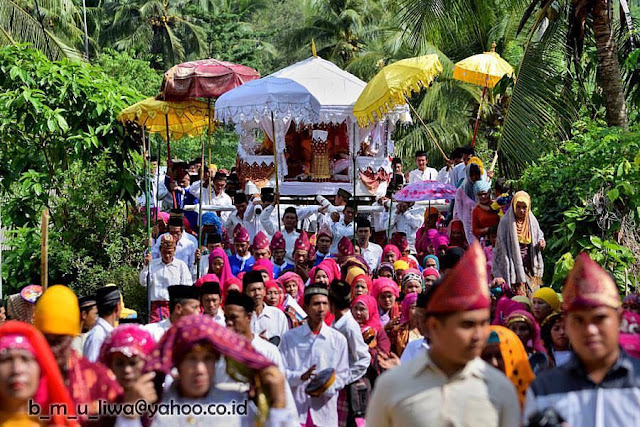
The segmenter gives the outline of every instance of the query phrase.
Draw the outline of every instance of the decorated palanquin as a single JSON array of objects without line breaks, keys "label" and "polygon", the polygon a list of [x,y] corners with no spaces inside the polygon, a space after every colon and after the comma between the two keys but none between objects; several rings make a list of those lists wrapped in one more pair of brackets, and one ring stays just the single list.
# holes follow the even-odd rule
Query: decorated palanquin
[{"label": "decorated palanquin", "polygon": [[[353,193],[355,180],[356,195],[385,195],[391,166],[390,157],[393,153],[393,142],[390,137],[397,121],[409,117],[405,107],[399,108],[384,121],[379,122],[362,129],[353,115],[353,106],[367,83],[330,62],[318,57],[312,57],[281,70],[268,77],[292,80],[306,88],[320,104],[319,114],[311,120],[306,109],[275,115],[276,119],[261,113],[270,109],[257,106],[252,109],[244,109],[234,116],[235,128],[240,138],[237,161],[238,172],[242,180],[250,180],[259,188],[266,186],[275,187],[276,177],[276,164],[280,194],[292,196],[334,195],[340,187]],[[226,108],[225,113],[238,111],[231,105]]]}]

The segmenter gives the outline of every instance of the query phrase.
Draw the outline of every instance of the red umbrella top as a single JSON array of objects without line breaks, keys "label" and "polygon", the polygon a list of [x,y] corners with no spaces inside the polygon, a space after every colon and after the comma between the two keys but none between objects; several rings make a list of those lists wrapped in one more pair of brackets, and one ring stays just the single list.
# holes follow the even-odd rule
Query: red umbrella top
[{"label": "red umbrella top", "polygon": [[425,181],[408,184],[394,195],[394,200],[399,201],[411,202],[444,199],[450,200],[455,197],[456,188],[454,186],[436,181]]},{"label": "red umbrella top", "polygon": [[249,81],[261,78],[259,72],[247,66],[214,59],[205,59],[175,65],[166,72],[164,76],[161,90],[164,94],[165,100],[180,100],[188,98],[216,98],[228,91]]}]

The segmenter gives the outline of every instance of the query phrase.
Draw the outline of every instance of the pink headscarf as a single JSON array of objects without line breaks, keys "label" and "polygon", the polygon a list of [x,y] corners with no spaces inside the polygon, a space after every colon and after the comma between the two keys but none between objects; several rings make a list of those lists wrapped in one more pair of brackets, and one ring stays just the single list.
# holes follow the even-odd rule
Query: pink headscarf
[{"label": "pink headscarf", "polygon": [[133,324],[123,324],[112,330],[106,338],[101,347],[99,357],[99,361],[109,368],[112,357],[116,353],[121,353],[128,358],[137,356],[145,360],[155,346],[155,341],[150,333],[139,325]]},{"label": "pink headscarf", "polygon": [[219,276],[219,283],[225,283],[229,279],[233,277],[228,257],[226,253],[223,249],[218,247],[211,252],[209,256],[209,265],[211,266],[214,258],[221,258],[223,261],[223,265],[221,273]]},{"label": "pink headscarf", "polygon": [[410,322],[410,316],[411,306],[416,303],[418,295],[417,293],[408,293],[404,298],[401,305],[401,316],[400,323],[403,324]]},{"label": "pink headscarf", "polygon": [[272,279],[273,281],[273,264],[270,260],[266,259],[258,259],[260,260],[256,260],[252,268],[253,271],[266,271],[271,281]]},{"label": "pink headscarf", "polygon": [[[530,341],[531,341],[531,346],[535,351],[540,353],[547,354],[546,350],[542,343],[540,335],[540,327],[535,319],[532,314],[527,311],[523,310],[515,310],[508,316],[505,323],[508,324],[510,320],[523,320],[532,327],[533,332],[533,336]],[[524,343],[526,348],[526,343]]]},{"label": "pink headscarf", "polygon": [[351,294],[352,298],[354,297],[355,287],[355,283],[360,280],[364,280],[369,294],[371,294],[373,285],[373,282],[370,276],[364,274],[360,274],[353,279],[353,283],[351,287]]},{"label": "pink headscarf", "polygon": [[373,287],[371,293],[372,297],[377,300],[378,296],[383,292],[390,291],[397,299],[399,296],[399,289],[397,283],[391,279],[382,277],[374,280],[373,283]]},{"label": "pink headscarf", "polygon": [[[150,217],[151,217],[151,221],[158,221],[156,220],[156,216],[157,214],[157,219],[160,220],[166,225],[168,224],[170,217],[169,213],[160,211],[161,212],[156,212],[159,210],[156,208],[151,208]],[[146,227],[147,223],[146,215],[143,215],[143,222]]]},{"label": "pink headscarf", "polygon": [[495,311],[494,318],[491,324],[496,325],[505,326],[506,318],[513,312],[518,310],[522,310],[526,311],[527,309],[526,305],[522,303],[511,300],[508,296],[503,296],[497,302]]},{"label": "pink headscarf", "polygon": [[304,292],[305,286],[303,281],[301,277],[297,273],[293,272],[287,272],[280,276],[277,280],[281,285],[284,290],[285,288],[285,284],[291,281],[295,281],[298,287],[298,291],[296,299],[299,304],[302,305],[304,300]]},{"label": "pink headscarf", "polygon": [[387,244],[383,249],[382,256],[382,260],[385,260],[386,255],[390,252],[393,252],[396,256],[396,260],[399,260],[402,256],[402,255],[399,249],[396,245],[392,244]]},{"label": "pink headscarf", "polygon": [[440,274],[438,270],[432,267],[431,267],[424,269],[424,270],[422,274],[423,277],[430,276],[435,276],[436,278],[440,278]]},{"label": "pink headscarf", "polygon": [[208,282],[216,282],[220,284],[221,282],[217,275],[216,275],[212,273],[209,273],[196,280],[196,281],[193,286],[200,287],[205,283]]},{"label": "pink headscarf", "polygon": [[328,277],[329,283],[336,279],[340,278],[340,271],[338,266],[334,259],[329,258],[322,261],[315,267],[310,271],[309,276],[311,280],[311,283],[314,283],[317,270],[321,270],[325,272]]},{"label": "pink headscarf", "polygon": [[360,295],[354,300],[352,304],[352,309],[357,303],[361,303],[368,309],[369,317],[367,321],[360,325],[362,332],[368,327],[373,329],[378,333],[383,326],[380,321],[377,302],[371,295]]}]

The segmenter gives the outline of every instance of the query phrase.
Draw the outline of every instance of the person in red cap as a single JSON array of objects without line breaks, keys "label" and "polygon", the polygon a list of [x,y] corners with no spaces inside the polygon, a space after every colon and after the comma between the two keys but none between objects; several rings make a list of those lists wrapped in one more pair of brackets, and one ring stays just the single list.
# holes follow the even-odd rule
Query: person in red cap
[{"label": "person in red cap", "polygon": [[250,242],[250,235],[246,228],[238,224],[234,230],[234,244],[236,253],[228,258],[233,276],[237,276],[240,272],[247,272],[251,270],[255,262],[255,258],[251,254],[249,250]]},{"label": "person in red cap", "polygon": [[263,231],[259,231],[254,238],[252,248],[253,256],[255,260],[264,259],[271,259],[270,243],[267,236]]},{"label": "person in red cap", "polygon": [[285,257],[286,255],[286,242],[283,235],[279,230],[273,236],[270,245],[270,249],[272,254],[273,272],[273,276],[275,280],[288,270],[292,270],[296,267],[294,265],[286,261]]},{"label": "person in red cap", "polygon": [[433,286],[426,298],[425,316],[421,319],[430,338],[430,348],[406,363],[385,372],[379,377],[369,403],[366,418],[368,427],[387,426],[416,426],[435,425],[515,427],[520,425],[520,407],[514,386],[503,374],[482,360],[480,356],[489,335],[490,298],[486,275],[486,261],[480,245],[476,242],[465,255],[457,267],[450,271],[439,284]]},{"label": "person in red cap", "polygon": [[333,234],[329,225],[327,224],[322,224],[319,229],[316,235],[316,251],[314,263],[314,266],[316,266],[326,258],[331,258],[331,252],[330,250],[334,239]]},{"label": "person in red cap", "polygon": [[311,246],[307,233],[303,230],[295,241],[293,255],[295,266],[294,270],[305,282],[308,278],[309,270],[309,253]]},{"label": "person in red cap", "polygon": [[640,424],[640,415],[637,410],[640,393],[640,361],[628,355],[619,345],[619,331],[621,319],[621,303],[617,287],[611,276],[586,254],[581,252],[568,276],[563,291],[563,307],[566,314],[566,331],[574,353],[569,361],[551,370],[541,373],[530,385],[525,404],[525,423],[533,415],[551,408],[569,425],[601,427],[608,426],[628,426]]}]

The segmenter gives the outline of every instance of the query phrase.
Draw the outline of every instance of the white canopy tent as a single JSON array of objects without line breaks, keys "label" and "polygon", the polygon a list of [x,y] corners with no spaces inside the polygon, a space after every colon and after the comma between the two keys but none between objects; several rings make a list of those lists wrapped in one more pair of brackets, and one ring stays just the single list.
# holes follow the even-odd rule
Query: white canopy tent
[{"label": "white canopy tent", "polygon": [[[256,156],[253,150],[263,142],[255,139],[254,129],[259,128],[274,142],[278,168],[278,179],[281,183],[288,172],[285,156],[285,135],[292,121],[297,124],[342,123],[346,121],[348,132],[351,157],[356,156],[361,147],[355,143],[363,140],[359,135],[369,136],[369,141],[377,155],[373,157],[357,157],[356,161],[357,167],[368,166],[375,170],[380,167],[390,171],[388,156],[394,151],[390,135],[397,120],[410,121],[407,105],[398,108],[388,115],[386,120],[366,129],[359,128],[352,108],[366,85],[364,81],[338,67],[329,61],[314,56],[278,71],[267,77],[244,84],[224,94],[216,101],[215,114],[217,120],[235,123],[240,139],[238,154],[241,159],[251,164],[269,165],[274,161],[270,156]],[[334,194],[337,188],[353,189],[353,183],[318,183],[317,190],[308,182],[284,182],[281,187],[282,194]],[[361,188],[358,193],[371,194],[367,189]],[[305,109],[304,102],[315,104]],[[273,112],[274,126],[270,120]],[[265,92],[267,85],[271,90]],[[290,82],[299,85],[294,87]]]}]

